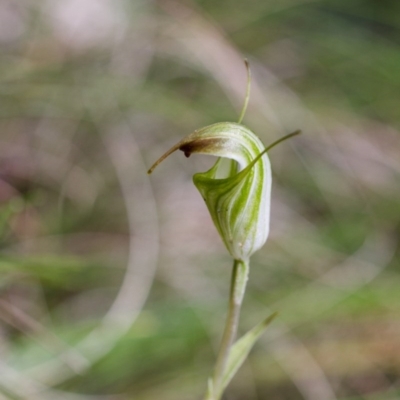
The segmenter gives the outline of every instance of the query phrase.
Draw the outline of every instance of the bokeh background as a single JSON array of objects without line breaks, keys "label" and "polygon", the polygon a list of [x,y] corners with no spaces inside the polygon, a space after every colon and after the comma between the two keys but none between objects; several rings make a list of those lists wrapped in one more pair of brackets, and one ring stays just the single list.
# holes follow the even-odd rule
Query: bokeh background
[{"label": "bokeh background", "polygon": [[208,157],[173,154],[149,177],[145,171],[167,149],[193,130],[218,121],[236,121],[244,98],[246,77],[243,58],[249,58],[253,74],[251,101],[244,122],[267,144],[299,128],[304,133],[270,151],[274,174],[270,239],[254,257],[240,327],[244,333],[274,310],[280,315],[256,346],[226,393],[225,400],[392,400],[400,398],[400,137],[400,2],[395,0],[162,0],[158,1],[130,0],[0,0],[0,400],[95,400],[99,399],[178,400],[200,399],[215,359],[226,308],[231,262],[191,181],[193,173],[205,170],[215,161]]}]

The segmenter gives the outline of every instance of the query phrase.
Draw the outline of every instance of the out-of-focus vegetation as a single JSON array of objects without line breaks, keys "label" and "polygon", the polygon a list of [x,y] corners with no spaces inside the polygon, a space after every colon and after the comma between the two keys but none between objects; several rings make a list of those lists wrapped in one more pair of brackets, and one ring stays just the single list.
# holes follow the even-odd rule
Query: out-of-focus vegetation
[{"label": "out-of-focus vegetation", "polygon": [[274,170],[271,235],[265,247],[254,256],[241,324],[245,331],[273,310],[280,314],[227,391],[226,399],[247,400],[392,400],[400,397],[400,257],[398,244],[400,235],[400,2],[393,0],[178,1],[60,0],[39,2],[0,0],[0,237],[0,399],[90,399],[181,400],[200,399],[214,360],[224,313],[231,265],[198,193],[191,183],[192,173],[206,169],[213,160],[174,154],[150,179],[145,171],[164,150],[194,129],[222,120],[236,121],[244,94],[246,75],[242,59],[248,57],[253,70],[253,91],[245,122],[266,144],[300,127],[304,135],[273,150],[270,155]]}]

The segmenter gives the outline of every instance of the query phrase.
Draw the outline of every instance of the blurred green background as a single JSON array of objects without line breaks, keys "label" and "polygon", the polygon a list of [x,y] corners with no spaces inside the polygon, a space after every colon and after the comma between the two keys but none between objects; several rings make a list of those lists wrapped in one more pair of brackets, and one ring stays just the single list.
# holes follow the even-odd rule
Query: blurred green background
[{"label": "blurred green background", "polygon": [[0,0],[0,399],[80,400],[111,399],[131,400],[200,400],[214,362],[226,308],[231,262],[191,181],[193,173],[207,169],[215,160],[201,156],[186,158],[176,152],[149,177],[145,171],[168,148],[193,130],[218,121],[236,121],[244,98],[246,77],[243,58],[249,58],[253,75],[251,102],[244,121],[267,144],[298,128],[304,133],[269,152],[274,174],[270,239],[254,257],[240,327],[243,333],[274,310],[280,315],[257,345],[225,394],[225,400],[390,400],[400,399],[400,140],[400,2],[395,0],[222,0],[218,1],[60,0]]}]

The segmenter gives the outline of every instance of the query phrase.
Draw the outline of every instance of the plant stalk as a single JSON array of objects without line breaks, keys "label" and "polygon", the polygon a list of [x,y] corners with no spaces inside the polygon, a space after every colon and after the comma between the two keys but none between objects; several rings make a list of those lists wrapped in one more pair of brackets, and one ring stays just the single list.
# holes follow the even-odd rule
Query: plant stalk
[{"label": "plant stalk", "polygon": [[249,273],[249,261],[234,260],[231,281],[229,300],[229,307],[224,330],[218,355],[212,381],[212,390],[209,390],[204,400],[218,400],[222,397],[223,389],[222,384],[231,348],[236,337],[240,313]]}]

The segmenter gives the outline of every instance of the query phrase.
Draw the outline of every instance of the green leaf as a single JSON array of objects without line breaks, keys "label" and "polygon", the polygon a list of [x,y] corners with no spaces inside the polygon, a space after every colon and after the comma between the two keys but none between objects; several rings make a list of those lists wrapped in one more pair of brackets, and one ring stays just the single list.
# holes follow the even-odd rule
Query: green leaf
[{"label": "green leaf", "polygon": [[273,320],[277,316],[277,312],[275,312],[248,332],[238,340],[235,343],[232,347],[228,360],[227,367],[225,371],[222,383],[221,392],[225,389],[232,379],[247,357],[250,351],[257,340],[263,334],[267,327]]}]

